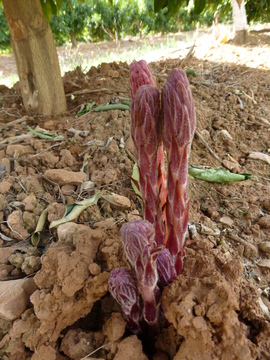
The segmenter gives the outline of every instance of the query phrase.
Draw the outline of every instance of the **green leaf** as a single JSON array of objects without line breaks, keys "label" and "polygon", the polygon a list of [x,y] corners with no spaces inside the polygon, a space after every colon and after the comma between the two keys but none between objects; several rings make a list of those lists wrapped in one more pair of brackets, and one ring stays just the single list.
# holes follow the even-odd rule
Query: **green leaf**
[{"label": "green leaf", "polygon": [[96,194],[90,198],[76,203],[67,205],[66,207],[66,211],[64,217],[58,220],[53,221],[50,225],[50,229],[58,226],[64,223],[69,222],[76,219],[87,207],[94,205],[96,205],[102,194],[98,193]]},{"label": "green leaf", "polygon": [[56,133],[50,133],[44,130],[42,131],[37,131],[32,128],[31,127],[27,125],[28,130],[36,136],[43,139],[54,141],[64,140],[65,139],[64,136],[59,135]]},{"label": "green leaf", "polygon": [[155,13],[159,12],[161,10],[165,7],[168,6],[168,0],[154,0],[154,9]]},{"label": "green leaf", "polygon": [[40,240],[40,234],[43,230],[43,228],[44,228],[48,213],[48,208],[44,209],[40,216],[35,230],[31,238],[32,245],[36,247],[39,244]]},{"label": "green leaf", "polygon": [[178,12],[178,11],[183,4],[185,0],[169,0],[168,3],[168,11],[171,16]]},{"label": "green leaf", "polygon": [[195,15],[199,15],[204,9],[206,4],[206,0],[194,0],[194,8],[193,12]]},{"label": "green leaf", "polygon": [[46,22],[50,22],[50,21],[52,14],[52,8],[50,2],[45,0],[40,0],[41,2],[42,7],[45,18],[48,21]]},{"label": "green leaf", "polygon": [[243,181],[251,178],[251,174],[242,173],[244,174],[235,174],[223,169],[207,169],[207,170],[199,168],[194,167],[190,167],[188,171],[189,174],[198,179],[203,180],[209,182],[223,183],[234,182]]}]

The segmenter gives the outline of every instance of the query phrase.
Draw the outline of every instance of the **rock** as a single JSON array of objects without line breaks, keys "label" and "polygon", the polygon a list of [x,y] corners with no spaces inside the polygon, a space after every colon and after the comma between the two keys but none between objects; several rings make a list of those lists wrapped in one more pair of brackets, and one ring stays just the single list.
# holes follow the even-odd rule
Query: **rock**
[{"label": "rock", "polygon": [[141,219],[140,215],[138,210],[135,210],[130,213],[128,213],[127,218],[128,222],[132,221],[133,219],[137,219],[137,220]]},{"label": "rock", "polygon": [[270,199],[265,199],[267,200],[264,200],[262,204],[265,209],[270,212]]},{"label": "rock", "polygon": [[45,191],[42,185],[41,178],[39,175],[35,175],[31,176],[27,176],[27,177],[25,181],[24,186],[28,193],[33,193],[36,195],[42,196],[45,192]]},{"label": "rock", "polygon": [[36,194],[32,193],[30,194],[22,201],[25,205],[24,211],[28,211],[32,212],[34,209],[36,205],[37,200],[35,195]]},{"label": "rock", "polygon": [[44,176],[50,180],[60,185],[60,186],[67,185],[80,185],[86,180],[87,176],[88,175],[82,172],[74,172],[61,169],[51,169],[46,171],[45,170]]},{"label": "rock", "polygon": [[71,167],[75,165],[77,162],[75,158],[73,156],[69,150],[65,149],[62,149],[60,153],[61,159],[57,164],[56,166],[58,169],[67,167]]},{"label": "rock", "polygon": [[26,256],[23,263],[21,267],[21,269],[25,274],[29,275],[34,273],[38,271],[41,267],[41,261],[39,256]]},{"label": "rock", "polygon": [[75,329],[77,330],[69,330],[62,340],[60,350],[71,359],[81,359],[94,351],[95,349],[94,342],[95,344],[94,334],[95,333],[91,332],[86,333],[79,329]]},{"label": "rock", "polygon": [[94,223],[93,226],[94,229],[110,229],[116,226],[116,223],[114,218],[108,218],[108,219]]},{"label": "rock", "polygon": [[129,199],[126,197],[120,195],[114,194],[110,195],[104,195],[104,199],[106,199],[109,203],[111,207],[111,208],[121,211],[130,208],[131,204]]},{"label": "rock", "polygon": [[39,159],[42,165],[43,165],[47,168],[51,169],[54,168],[59,161],[59,157],[54,155],[54,153],[48,151],[38,156]]},{"label": "rock", "polygon": [[108,76],[112,77],[113,78],[118,78],[119,76],[119,72],[115,70],[109,70],[108,72]]},{"label": "rock", "polygon": [[0,183],[0,193],[5,194],[10,190],[12,183],[11,185],[10,181],[4,180]]},{"label": "rock", "polygon": [[270,269],[270,260],[268,259],[263,259],[257,263],[258,266],[264,268],[268,269],[269,271]]},{"label": "rock", "polygon": [[65,185],[61,187],[61,191],[64,196],[70,196],[74,194],[76,190],[76,187],[73,185]]},{"label": "rock", "polygon": [[101,267],[97,264],[95,263],[91,263],[93,264],[90,264],[88,268],[91,274],[91,275],[95,276],[99,275],[101,271]]},{"label": "rock", "polygon": [[147,360],[147,356],[143,353],[142,345],[140,341],[135,334],[126,338],[117,345],[118,350],[114,358],[114,360],[124,360],[122,359],[129,360]]},{"label": "rock", "polygon": [[270,253],[270,241],[266,241],[259,244],[259,249],[264,252],[266,253]]},{"label": "rock", "polygon": [[24,224],[22,219],[22,215],[20,210],[15,210],[8,216],[7,221],[8,226],[11,231],[11,237],[12,237],[18,240],[27,239],[30,235],[30,233],[25,229]]},{"label": "rock", "polygon": [[227,216],[223,216],[225,217],[220,218],[219,222],[226,226],[230,227],[232,226],[234,221],[229,217]]},{"label": "rock", "polygon": [[237,172],[236,173],[240,172],[241,169],[240,164],[232,162],[227,160],[223,160],[223,162],[222,163],[224,167],[233,172]]},{"label": "rock", "polygon": [[35,154],[35,149],[30,145],[21,145],[15,144],[13,145],[8,145],[6,150],[6,154],[11,157],[13,157],[16,151],[21,157],[27,154]]},{"label": "rock", "polygon": [[131,137],[129,137],[125,142],[124,149],[130,151],[133,155],[134,151],[134,145]]},{"label": "rock", "polygon": [[5,264],[0,264],[0,279],[2,279],[8,276],[9,272],[10,273],[14,270],[14,266]]},{"label": "rock", "polygon": [[267,229],[270,228],[270,215],[268,214],[266,214],[257,221],[259,222],[257,222],[260,227],[263,228]]},{"label": "rock", "polygon": [[10,170],[11,168],[10,164],[10,160],[6,158],[2,158],[2,160],[0,155],[0,168],[2,165],[6,165],[5,173],[6,173],[10,174]]},{"label": "rock", "polygon": [[0,248],[0,264],[8,264],[9,262],[9,256],[14,252],[14,248],[10,247],[5,247],[7,248]]},{"label": "rock", "polygon": [[34,292],[37,288],[35,284],[34,279],[30,278],[26,278],[22,280],[13,280],[2,282],[0,280],[0,317],[6,320],[12,321],[19,318],[26,309],[29,303],[29,298]]},{"label": "rock", "polygon": [[112,342],[118,341],[124,334],[125,333],[126,323],[121,314],[119,313],[112,313],[111,316],[106,322],[103,326],[103,333],[107,336],[109,341]]}]

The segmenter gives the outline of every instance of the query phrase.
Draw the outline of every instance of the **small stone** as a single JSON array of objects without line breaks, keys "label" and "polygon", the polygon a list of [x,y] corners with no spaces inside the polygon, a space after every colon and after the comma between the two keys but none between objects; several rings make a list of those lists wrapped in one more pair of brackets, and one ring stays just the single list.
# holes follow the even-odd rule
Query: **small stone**
[{"label": "small stone", "polygon": [[14,270],[14,266],[5,264],[0,264],[0,279],[2,279],[8,276],[9,273],[13,270]]},{"label": "small stone", "polygon": [[220,218],[219,222],[226,226],[230,227],[232,226],[234,221],[229,217],[227,216],[223,216],[225,217]]},{"label": "small stone", "polygon": [[7,264],[9,263],[9,259],[10,255],[14,252],[14,248],[10,247],[5,247],[7,248],[0,248],[0,264]]},{"label": "small stone", "polygon": [[35,154],[35,149],[30,145],[21,145],[16,144],[12,145],[8,145],[6,150],[6,154],[11,157],[13,157],[16,151],[20,156],[22,156],[28,154]]},{"label": "small stone", "polygon": [[135,210],[130,213],[128,213],[127,218],[128,222],[132,221],[133,219],[140,220],[141,218],[141,217],[138,210]]},{"label": "small stone", "polygon": [[261,261],[257,263],[258,266],[263,268],[270,269],[270,260],[266,259],[262,259]]},{"label": "small stone", "polygon": [[22,201],[25,205],[24,211],[28,211],[32,212],[34,209],[36,205],[37,201],[36,196],[32,193],[30,194]]},{"label": "small stone", "polygon": [[10,160],[6,158],[2,158],[2,160],[0,156],[0,166],[6,165],[5,173],[11,174],[10,173],[11,169]]},{"label": "small stone", "polygon": [[0,318],[11,321],[18,319],[28,306],[30,297],[37,288],[33,278],[24,278],[26,279],[12,280],[8,281],[0,282]]},{"label": "small stone", "polygon": [[21,268],[22,265],[24,261],[25,256],[21,253],[13,253],[15,254],[11,254],[8,259],[10,263],[11,264],[17,268]]},{"label": "small stone", "polygon": [[93,263],[89,265],[89,270],[92,275],[95,276],[99,275],[101,271],[101,267],[97,264],[95,263]]},{"label": "small stone", "polygon": [[28,238],[30,235],[30,233],[25,229],[21,214],[21,211],[17,210],[15,210],[8,216],[7,221],[8,227],[10,228],[11,232],[11,237],[16,238],[14,239],[20,240]]},{"label": "small stone", "polygon": [[114,218],[108,218],[108,219],[94,223],[93,226],[94,229],[98,228],[99,229],[108,229],[112,228],[116,226],[116,223]]},{"label": "small stone", "polygon": [[7,180],[3,180],[0,184],[0,193],[5,194],[10,190],[12,184],[8,181]]},{"label": "small stone", "polygon": [[227,160],[223,160],[223,162],[222,163],[225,168],[233,172],[238,172],[236,173],[240,172],[240,165],[237,163],[232,162]]},{"label": "small stone", "polygon": [[270,199],[265,199],[267,200],[264,200],[262,204],[265,209],[270,212]]},{"label": "small stone", "polygon": [[70,196],[74,194],[76,189],[77,188],[73,185],[65,185],[61,187],[61,191],[64,196]]},{"label": "small stone", "polygon": [[112,77],[113,78],[118,78],[119,76],[119,72],[115,70],[109,70],[108,72],[108,76]]},{"label": "small stone", "polygon": [[259,222],[257,222],[260,227],[263,228],[267,229],[270,228],[270,215],[268,214],[266,214],[257,221]]},{"label": "small stone", "polygon": [[266,241],[259,244],[259,249],[264,252],[266,253],[270,253],[270,241]]},{"label": "small stone", "polygon": [[103,333],[107,336],[109,341],[112,342],[118,341],[124,334],[126,326],[126,322],[125,321],[120,313],[112,313],[111,317],[109,318],[103,326]]},{"label": "small stone", "polygon": [[45,170],[44,176],[50,180],[60,185],[60,186],[67,185],[76,185],[74,186],[80,185],[86,180],[87,176],[88,175],[82,172],[74,172],[61,169],[50,169],[46,171]]}]

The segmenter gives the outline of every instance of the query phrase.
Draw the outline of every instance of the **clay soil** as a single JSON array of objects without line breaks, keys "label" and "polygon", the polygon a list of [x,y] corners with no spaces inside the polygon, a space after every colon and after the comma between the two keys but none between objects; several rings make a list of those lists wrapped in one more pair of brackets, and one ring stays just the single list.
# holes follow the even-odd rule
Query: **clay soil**
[{"label": "clay soil", "polygon": [[[177,58],[165,58],[149,64],[160,90],[170,71],[176,67],[193,70],[197,76],[188,75],[197,113],[197,131],[192,146],[190,165],[208,168],[224,168],[236,173],[252,174],[251,178],[241,182],[223,183],[211,183],[189,177],[190,208],[189,219],[192,231],[187,236],[193,241],[187,246],[183,273],[164,290],[162,297],[168,323],[153,340],[131,334],[118,305],[108,292],[108,277],[113,268],[130,266],[124,254],[119,231],[124,223],[141,214],[141,205],[131,186],[130,179],[134,163],[133,146],[130,136],[130,110],[114,110],[88,113],[80,117],[76,117],[81,105],[94,102],[98,105],[120,102],[124,99],[130,99],[129,82],[129,64],[121,63],[103,64],[85,74],[78,68],[63,77],[69,111],[64,116],[42,117],[28,112],[22,107],[18,84],[12,89],[0,86],[0,128],[2,136],[0,147],[0,169],[1,285],[3,289],[0,299],[0,358],[12,360],[71,359],[95,358],[112,360],[151,359],[157,360],[270,359],[270,297],[269,293],[270,267],[270,55],[269,35],[250,33],[250,43],[240,48],[228,43],[196,46],[194,55],[187,56],[189,49],[174,54]],[[74,220],[50,229],[52,222],[63,217],[67,205],[87,199],[100,192],[102,196],[95,205],[89,206]],[[14,305],[1,300],[8,290],[7,283],[13,291],[26,277],[32,281],[32,287]],[[42,128],[62,136],[58,141],[42,139],[30,133],[26,125]],[[36,247],[31,245],[31,238],[41,214],[46,208],[48,213]]]}]

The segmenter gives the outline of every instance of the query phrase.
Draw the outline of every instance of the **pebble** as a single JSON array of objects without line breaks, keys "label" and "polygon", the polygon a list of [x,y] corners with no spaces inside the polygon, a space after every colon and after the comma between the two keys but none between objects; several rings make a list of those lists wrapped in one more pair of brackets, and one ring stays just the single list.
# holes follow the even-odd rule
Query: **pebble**
[{"label": "pebble", "polygon": [[221,223],[226,226],[230,227],[232,226],[234,222],[230,217],[226,216],[222,217],[221,217],[219,221]]},{"label": "pebble", "polygon": [[270,269],[270,260],[268,259],[263,259],[257,263],[258,266],[264,268]]},{"label": "pebble", "polygon": [[266,253],[270,253],[270,242],[268,241],[266,241],[259,244],[259,249],[264,252]]},{"label": "pebble", "polygon": [[4,180],[0,183],[0,193],[5,194],[10,190],[12,183],[11,185],[10,181]]},{"label": "pebble", "polygon": [[5,320],[12,321],[19,318],[26,309],[27,308],[32,294],[37,288],[33,278],[27,278],[23,279],[6,281],[0,281],[0,318]]},{"label": "pebble", "polygon": [[8,145],[6,151],[6,155],[12,157],[13,157],[16,152],[22,157],[23,155],[30,154],[35,154],[35,149],[30,145],[19,145],[16,144],[12,145]]},{"label": "pebble", "polygon": [[257,221],[259,222],[257,222],[260,227],[263,228],[267,229],[270,228],[270,215],[266,214]]},{"label": "pebble", "polygon": [[74,172],[61,169],[50,169],[46,171],[45,170],[44,176],[50,180],[60,185],[60,186],[67,185],[80,185],[86,180],[87,176],[88,175],[82,172]]},{"label": "pebble", "polygon": [[108,219],[94,223],[93,226],[94,229],[107,229],[115,227],[116,223],[114,218],[108,218]]}]

